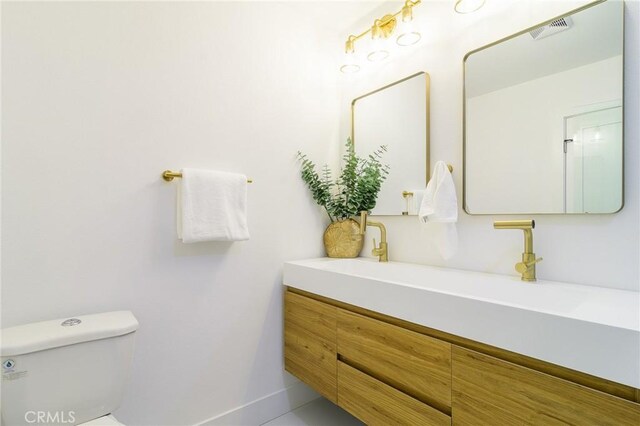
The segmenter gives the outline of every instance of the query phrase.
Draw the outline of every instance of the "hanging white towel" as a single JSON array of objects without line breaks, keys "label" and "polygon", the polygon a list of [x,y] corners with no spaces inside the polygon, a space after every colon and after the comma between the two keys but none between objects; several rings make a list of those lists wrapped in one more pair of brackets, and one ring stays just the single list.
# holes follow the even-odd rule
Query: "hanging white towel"
[{"label": "hanging white towel", "polygon": [[438,161],[435,165],[431,179],[429,182],[420,206],[419,215],[420,220],[425,223],[429,222],[452,223],[457,222],[458,214],[458,209],[456,192],[454,182],[446,164],[442,161]]},{"label": "hanging white towel", "polygon": [[419,220],[423,223],[427,223],[432,228],[435,240],[441,256],[446,260],[453,256],[457,248],[457,232],[455,223],[457,222],[458,214],[458,210],[457,199],[454,182],[446,164],[442,161],[438,161],[435,165],[431,179],[428,184],[418,212]]},{"label": "hanging white towel", "polygon": [[419,211],[421,204],[423,198],[426,191],[426,189],[413,189],[409,190],[414,194],[408,199],[408,215],[417,215]]},{"label": "hanging white towel", "polygon": [[187,168],[182,170],[182,177],[177,199],[177,219],[178,237],[185,243],[190,243],[208,241],[240,241],[249,239],[246,208],[247,200],[247,179],[244,175],[232,173]]}]

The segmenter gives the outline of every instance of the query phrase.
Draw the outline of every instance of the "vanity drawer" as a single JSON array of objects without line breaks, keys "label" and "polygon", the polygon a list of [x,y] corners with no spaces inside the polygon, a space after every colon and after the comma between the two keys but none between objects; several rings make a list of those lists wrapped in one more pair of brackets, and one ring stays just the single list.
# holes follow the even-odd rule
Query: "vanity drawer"
[{"label": "vanity drawer", "polygon": [[296,324],[318,336],[327,340],[336,342],[337,311],[336,307],[286,290],[285,295],[285,321]]},{"label": "vanity drawer", "polygon": [[453,347],[453,395],[452,416],[456,425],[477,425],[552,424],[636,426],[640,425],[640,404],[632,402],[613,396],[558,378],[466,349]]},{"label": "vanity drawer", "polygon": [[451,425],[451,417],[395,389],[338,360],[338,405],[358,418],[369,426],[408,425],[434,426]]},{"label": "vanity drawer", "polygon": [[287,291],[285,295],[284,353],[285,369],[313,388],[328,399],[335,403],[337,387],[336,374],[336,314],[337,308]]},{"label": "vanity drawer", "polygon": [[344,310],[338,309],[338,357],[348,364],[418,400],[430,405],[444,413],[450,413],[451,395],[451,344],[383,322]]}]

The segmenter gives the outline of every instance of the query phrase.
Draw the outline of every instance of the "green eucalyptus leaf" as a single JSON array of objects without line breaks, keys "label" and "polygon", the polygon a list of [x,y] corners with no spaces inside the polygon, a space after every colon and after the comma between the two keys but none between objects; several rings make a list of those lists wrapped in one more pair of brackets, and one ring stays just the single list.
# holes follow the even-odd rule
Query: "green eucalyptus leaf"
[{"label": "green eucalyptus leaf", "polygon": [[353,142],[349,138],[346,143],[343,157],[343,167],[337,179],[333,182],[331,171],[326,164],[323,168],[321,176],[317,173],[315,163],[299,151],[296,156],[301,162],[301,178],[309,189],[314,200],[325,209],[331,221],[340,220],[358,215],[361,210],[370,211],[375,207],[378,194],[389,172],[389,166],[380,161],[387,150],[386,146],[382,145],[365,159],[356,156]]}]

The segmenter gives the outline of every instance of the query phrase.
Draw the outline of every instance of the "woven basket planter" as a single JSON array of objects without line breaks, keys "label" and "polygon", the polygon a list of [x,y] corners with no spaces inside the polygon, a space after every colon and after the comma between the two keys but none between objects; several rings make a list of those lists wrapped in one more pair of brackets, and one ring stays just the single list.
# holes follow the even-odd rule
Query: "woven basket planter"
[{"label": "woven basket planter", "polygon": [[323,240],[327,256],[333,258],[354,258],[359,256],[363,246],[363,235],[360,234],[360,226],[358,222],[352,219],[347,219],[331,223],[326,229],[324,233]]}]

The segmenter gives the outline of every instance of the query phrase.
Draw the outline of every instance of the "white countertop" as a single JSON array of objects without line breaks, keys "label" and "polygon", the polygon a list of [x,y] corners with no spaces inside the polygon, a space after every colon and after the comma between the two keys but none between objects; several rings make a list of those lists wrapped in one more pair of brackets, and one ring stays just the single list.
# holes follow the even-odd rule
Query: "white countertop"
[{"label": "white countertop", "polygon": [[635,387],[640,389],[640,293],[636,292],[547,281],[526,284],[515,277],[394,262],[380,263],[373,259],[341,259],[319,258],[285,263],[284,274],[285,285],[450,333]]}]

